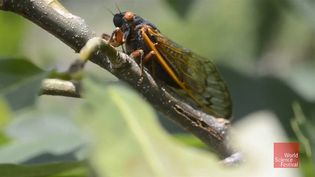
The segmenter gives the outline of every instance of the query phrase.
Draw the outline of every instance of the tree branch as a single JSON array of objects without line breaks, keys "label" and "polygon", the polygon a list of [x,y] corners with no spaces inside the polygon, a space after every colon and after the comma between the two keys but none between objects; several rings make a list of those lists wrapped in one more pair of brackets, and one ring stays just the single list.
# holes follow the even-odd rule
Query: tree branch
[{"label": "tree branch", "polygon": [[80,96],[80,91],[81,89],[79,83],[57,79],[43,79],[41,89],[39,95],[54,95],[61,96],[74,97],[78,98],[82,96]]},{"label": "tree branch", "polygon": [[[153,106],[175,122],[198,137],[216,151],[220,158],[224,159],[232,155],[233,151],[227,144],[226,135],[228,127],[228,121],[222,121],[193,108],[189,105],[176,98],[159,84],[146,72],[142,78],[141,71],[138,65],[127,55],[118,51],[109,45],[104,44],[102,48],[102,52],[94,52],[90,61],[109,71],[118,78],[126,82],[143,95]],[[0,0],[0,9],[10,11],[23,16],[55,36],[77,52],[79,52],[89,39],[97,35],[89,29],[84,20],[70,13],[59,4],[58,1],[46,0]],[[75,85],[65,80],[63,84],[58,80],[44,80],[43,85],[42,94],[58,94],[66,96],[78,96],[79,92]]]}]

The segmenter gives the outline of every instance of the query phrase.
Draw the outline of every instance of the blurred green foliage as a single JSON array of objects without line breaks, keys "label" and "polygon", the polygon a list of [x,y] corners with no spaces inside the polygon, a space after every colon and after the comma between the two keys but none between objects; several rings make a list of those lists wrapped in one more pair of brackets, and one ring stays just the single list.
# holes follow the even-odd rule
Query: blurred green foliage
[{"label": "blurred green foliage", "polygon": [[[158,125],[151,107],[136,94],[126,87],[117,85],[109,86],[104,86],[85,79],[85,90],[84,95],[87,101],[77,110],[77,115],[78,121],[85,133],[92,137],[92,148],[90,160],[96,171],[100,176],[127,176],[131,177],[150,176],[195,176],[209,174],[213,170],[205,171],[210,164],[214,166],[218,165],[210,154],[206,155],[205,152],[187,148],[179,145],[172,141]],[[88,121],[86,115],[91,115],[92,119]],[[190,163],[197,160],[199,163],[195,165]],[[118,153],[123,158],[117,158]],[[223,173],[219,171],[216,173]]]},{"label": "blurred green foliage", "polygon": [[0,97],[0,128],[0,147],[2,143],[3,144],[10,142],[9,141],[9,139],[5,133],[5,129],[8,124],[10,121],[11,115],[11,111],[10,113],[9,107],[6,103],[4,99]]},{"label": "blurred green foliage", "polygon": [[168,5],[168,6],[174,10],[174,11],[180,18],[185,19],[187,17],[188,13],[189,10],[192,9],[192,5],[193,5],[195,1],[193,0],[165,0],[165,1]]},{"label": "blurred green foliage", "polygon": [[298,103],[294,103],[293,105],[293,109],[295,116],[291,121],[291,125],[294,132],[298,141],[299,142],[300,142],[302,152],[301,163],[301,167],[306,170],[304,170],[304,173],[306,173],[306,176],[310,176],[315,173],[315,158],[314,154],[315,150],[315,126],[310,120],[306,119],[306,118],[301,107]]},{"label": "blurred green foliage", "polygon": [[[87,101],[59,97],[53,98],[46,96],[36,97],[42,79],[48,74],[44,71],[56,67],[60,70],[68,67],[69,59],[76,57],[67,48],[60,42],[46,32],[19,16],[6,12],[0,12],[0,146],[0,162],[5,163],[25,164],[41,163],[37,166],[0,165],[0,173],[18,176],[25,173],[30,176],[53,176],[65,171],[65,176],[86,176],[86,165],[80,162],[71,164],[73,160],[77,161],[88,158],[88,154],[92,153],[91,161],[96,172],[104,174],[132,173],[123,163],[131,164],[135,169],[147,167],[145,174],[152,174],[152,164],[159,166],[165,155],[173,157],[169,162],[178,163],[182,160],[182,166],[171,166],[165,173],[176,174],[175,168],[191,170],[186,162],[191,154],[170,140],[160,128],[155,127],[154,114],[147,104],[143,101],[127,87],[106,82],[107,86],[101,84],[87,83]],[[314,170],[314,155],[308,151],[314,152],[315,110],[315,74],[314,1],[288,0],[277,1],[269,0],[229,0],[195,1],[191,0],[135,1],[120,0],[115,2],[110,0],[78,1],[65,0],[66,7],[79,16],[83,17],[99,33],[105,32],[111,33],[114,28],[111,15],[104,13],[104,7],[114,10],[116,2],[122,11],[129,10],[133,11],[157,25],[161,32],[173,40],[199,54],[215,61],[231,90],[234,104],[234,123],[240,121],[247,115],[260,110],[268,110],[275,113],[290,139],[297,139],[304,147],[301,152],[301,168],[306,176],[312,177]],[[114,78],[105,76],[105,72],[92,65],[88,65],[85,71],[89,75],[97,76],[99,83]],[[203,148],[200,142],[181,133],[177,138],[195,147]],[[98,141],[91,149],[86,148],[86,144],[94,138]],[[206,162],[212,163],[204,153],[198,150],[197,157],[205,156]],[[176,126],[166,126],[169,132],[178,132]],[[157,141],[142,142],[144,135]],[[72,121],[72,117],[80,118],[79,127]],[[67,171],[78,168],[80,172],[68,175]],[[296,106],[292,109],[293,102],[298,102],[303,112]],[[172,124],[161,118],[162,124]],[[46,166],[42,163],[57,162]],[[309,142],[309,151],[304,142]],[[32,62],[20,57],[30,58]],[[137,161],[144,165],[139,167]],[[134,154],[139,155],[137,160]],[[157,170],[158,174],[164,171]],[[172,152],[178,148],[178,152]]]},{"label": "blurred green foliage", "polygon": [[87,176],[88,174],[87,170],[83,165],[84,163],[80,162],[76,162],[68,163],[70,162],[66,163],[52,163],[48,164],[28,165],[21,165],[5,164],[1,164],[0,167],[0,173],[2,176],[13,177],[66,177],[72,177]]},{"label": "blurred green foliage", "polygon": [[46,77],[48,73],[42,70],[30,62],[24,59],[0,59],[0,93],[6,98],[12,109],[17,110],[30,105],[30,103],[34,103],[35,98],[38,94],[42,79]]},{"label": "blurred green foliage", "polygon": [[5,12],[1,12],[0,15],[0,25],[1,23],[0,32],[0,54],[1,56],[5,56],[18,57],[20,54],[20,50],[22,46],[23,42],[26,32],[25,33],[26,28],[25,24],[25,20],[19,16],[11,13]]}]

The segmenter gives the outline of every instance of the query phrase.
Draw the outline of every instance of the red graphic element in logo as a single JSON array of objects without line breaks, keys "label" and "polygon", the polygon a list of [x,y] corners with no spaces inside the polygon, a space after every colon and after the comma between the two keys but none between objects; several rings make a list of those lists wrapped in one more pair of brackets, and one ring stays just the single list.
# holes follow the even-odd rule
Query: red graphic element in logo
[{"label": "red graphic element in logo", "polygon": [[274,143],[274,168],[298,168],[299,166],[299,143],[297,142],[282,142],[280,143]]}]

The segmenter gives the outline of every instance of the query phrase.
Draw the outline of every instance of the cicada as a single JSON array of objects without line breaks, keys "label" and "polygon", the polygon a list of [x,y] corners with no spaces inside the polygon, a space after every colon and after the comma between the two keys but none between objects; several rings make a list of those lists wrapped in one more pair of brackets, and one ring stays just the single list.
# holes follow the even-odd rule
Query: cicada
[{"label": "cicada", "polygon": [[230,92],[215,66],[211,61],[196,54],[182,47],[161,34],[160,30],[153,24],[132,12],[127,11],[114,14],[113,21],[116,28],[112,34],[109,41],[111,45],[115,47],[122,46],[126,53],[132,56],[140,64],[141,68],[146,68],[155,79],[162,82],[190,103],[199,108],[203,111],[218,118],[230,118],[232,113],[232,108]]}]

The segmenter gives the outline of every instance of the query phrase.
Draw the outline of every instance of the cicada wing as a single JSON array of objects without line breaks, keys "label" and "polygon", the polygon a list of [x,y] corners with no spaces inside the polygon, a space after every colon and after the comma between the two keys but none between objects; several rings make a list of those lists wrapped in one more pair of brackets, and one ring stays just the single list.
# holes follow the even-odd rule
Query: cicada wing
[{"label": "cicada wing", "polygon": [[226,85],[215,66],[212,62],[193,53],[190,50],[183,48],[174,42],[159,33],[155,33],[150,36],[154,36],[157,42],[156,48],[167,62],[171,65],[178,77],[186,86],[189,91],[194,98],[191,98],[193,102],[204,111],[216,117],[226,118],[230,118],[232,113],[232,105],[231,100],[230,93]]}]

